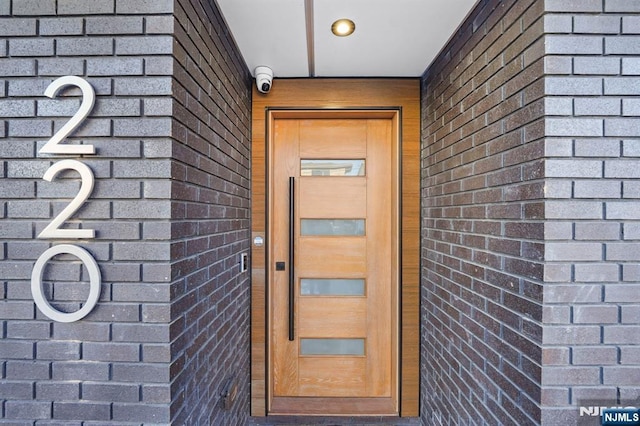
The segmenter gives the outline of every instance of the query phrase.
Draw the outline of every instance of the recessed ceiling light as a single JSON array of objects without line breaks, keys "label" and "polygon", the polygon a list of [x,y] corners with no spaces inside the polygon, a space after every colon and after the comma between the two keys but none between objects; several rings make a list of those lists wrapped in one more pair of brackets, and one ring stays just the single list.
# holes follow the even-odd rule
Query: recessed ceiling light
[{"label": "recessed ceiling light", "polygon": [[341,19],[337,20],[332,24],[331,29],[332,33],[337,36],[343,37],[351,35],[355,30],[355,24],[352,20],[344,18],[346,19]]}]

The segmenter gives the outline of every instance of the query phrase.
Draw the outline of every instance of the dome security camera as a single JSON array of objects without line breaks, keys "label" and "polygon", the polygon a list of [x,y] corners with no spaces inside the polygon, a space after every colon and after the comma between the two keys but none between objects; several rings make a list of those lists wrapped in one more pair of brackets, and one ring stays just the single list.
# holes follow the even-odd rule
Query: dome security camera
[{"label": "dome security camera", "polygon": [[267,94],[271,90],[273,79],[273,72],[270,67],[264,66],[259,66],[255,68],[254,74],[256,79],[256,85],[259,92]]}]

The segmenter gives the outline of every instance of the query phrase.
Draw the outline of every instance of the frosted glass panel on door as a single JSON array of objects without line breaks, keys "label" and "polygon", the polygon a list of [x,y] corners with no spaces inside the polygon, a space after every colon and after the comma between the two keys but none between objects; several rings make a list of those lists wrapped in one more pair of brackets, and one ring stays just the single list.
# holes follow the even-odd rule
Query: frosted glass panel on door
[{"label": "frosted glass panel on door", "polygon": [[365,352],[365,339],[358,338],[350,339],[332,339],[310,338],[302,338],[300,341],[300,351],[301,355],[339,355],[364,356]]},{"label": "frosted glass panel on door", "polygon": [[365,296],[365,279],[301,279],[301,295],[336,296]]},{"label": "frosted glass panel on door", "polygon": [[323,160],[315,159],[303,159],[301,162],[301,176],[365,176],[365,160],[361,159],[327,159]]},{"label": "frosted glass panel on door", "polygon": [[361,236],[365,235],[365,219],[301,219],[301,236]]}]

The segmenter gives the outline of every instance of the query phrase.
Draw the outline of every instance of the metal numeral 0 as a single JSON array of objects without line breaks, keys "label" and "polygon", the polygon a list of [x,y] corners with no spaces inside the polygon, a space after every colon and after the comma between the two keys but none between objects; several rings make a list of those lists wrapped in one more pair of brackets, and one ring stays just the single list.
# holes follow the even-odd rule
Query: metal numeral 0
[{"label": "metal numeral 0", "polygon": [[[97,263],[91,254],[79,246],[67,244],[62,244],[48,248],[39,257],[34,265],[31,276],[31,292],[36,305],[41,312],[52,320],[65,323],[77,321],[88,315],[94,308],[99,300],[101,287],[101,275]],[[89,294],[85,302],[79,310],[69,313],[62,312],[52,307],[45,297],[43,287],[43,275],[46,264],[55,256],[60,254],[69,254],[79,258],[88,271],[89,277]],[[94,229],[64,229],[60,228],[88,199],[93,189],[94,183],[94,174],[87,165],[77,160],[67,159],[55,163],[45,172],[43,179],[50,182],[63,170],[76,170],[81,176],[81,185],[78,193],[74,198],[43,230],[37,238],[94,238],[95,234]],[[95,149],[93,145],[66,145],[61,143],[64,139],[75,131],[89,115],[95,103],[95,92],[93,88],[85,79],[75,76],[65,76],[57,79],[48,86],[44,94],[53,99],[63,87],[74,86],[80,88],[82,95],[82,101],[79,109],[63,127],[40,149],[38,153],[57,154],[95,154]]]},{"label": "metal numeral 0", "polygon": [[[32,295],[37,306],[42,313],[55,321],[68,323],[82,319],[91,312],[97,303],[100,295],[101,275],[97,264],[94,258],[84,249],[74,245],[62,244],[48,248],[37,260],[32,271],[31,282],[31,289]],[[70,313],[66,313],[59,311],[52,307],[45,297],[42,284],[44,268],[47,262],[56,255],[65,253],[74,255],[80,259],[88,270],[90,287],[89,295],[84,305],[79,310]]]}]

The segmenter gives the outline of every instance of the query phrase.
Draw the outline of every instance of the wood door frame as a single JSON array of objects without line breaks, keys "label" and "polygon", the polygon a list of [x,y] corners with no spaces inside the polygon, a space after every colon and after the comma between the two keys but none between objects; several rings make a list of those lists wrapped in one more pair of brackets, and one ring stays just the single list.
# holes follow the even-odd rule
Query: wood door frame
[{"label": "wood door frame", "polygon": [[[400,357],[400,415],[404,417],[419,416],[419,365],[420,357],[419,300],[420,272],[419,268],[420,220],[420,79],[276,79],[270,93],[266,95],[253,90],[252,121],[252,207],[251,362],[251,416],[263,416],[267,414],[268,375],[267,348],[268,339],[267,320],[268,283],[267,258],[267,224],[268,198],[267,173],[269,109],[312,110],[316,109],[348,111],[367,110],[400,110],[401,196],[401,234]],[[253,243],[258,236],[265,242],[259,247]]]},{"label": "wood door frame", "polygon": [[[266,268],[267,280],[266,292],[268,321],[267,322],[267,412],[288,415],[319,413],[324,409],[326,415],[354,415],[354,413],[346,414],[355,406],[359,407],[357,415],[398,416],[399,410],[399,323],[400,247],[401,225],[400,221],[401,167],[401,133],[399,123],[401,119],[401,108],[315,108],[311,109],[285,108],[267,108],[267,205],[267,229],[265,241],[267,265],[273,266]],[[275,211],[273,194],[275,183],[273,179],[275,158],[275,134],[276,120],[312,120],[334,119],[343,120],[384,120],[390,123],[391,156],[387,158],[392,179],[389,189],[393,205],[390,209],[390,226],[393,237],[389,247],[391,254],[390,274],[393,278],[390,286],[391,294],[391,345],[389,356],[392,376],[390,382],[391,394],[387,397],[349,397],[331,398],[286,397],[273,395],[268,391],[274,389],[273,374],[268,374],[275,371],[274,353],[275,344],[268,334],[274,330],[268,320],[284,314],[273,307],[274,297],[269,284],[275,281],[274,263],[277,258],[273,255],[274,247],[273,225],[274,216],[269,213]]]}]

